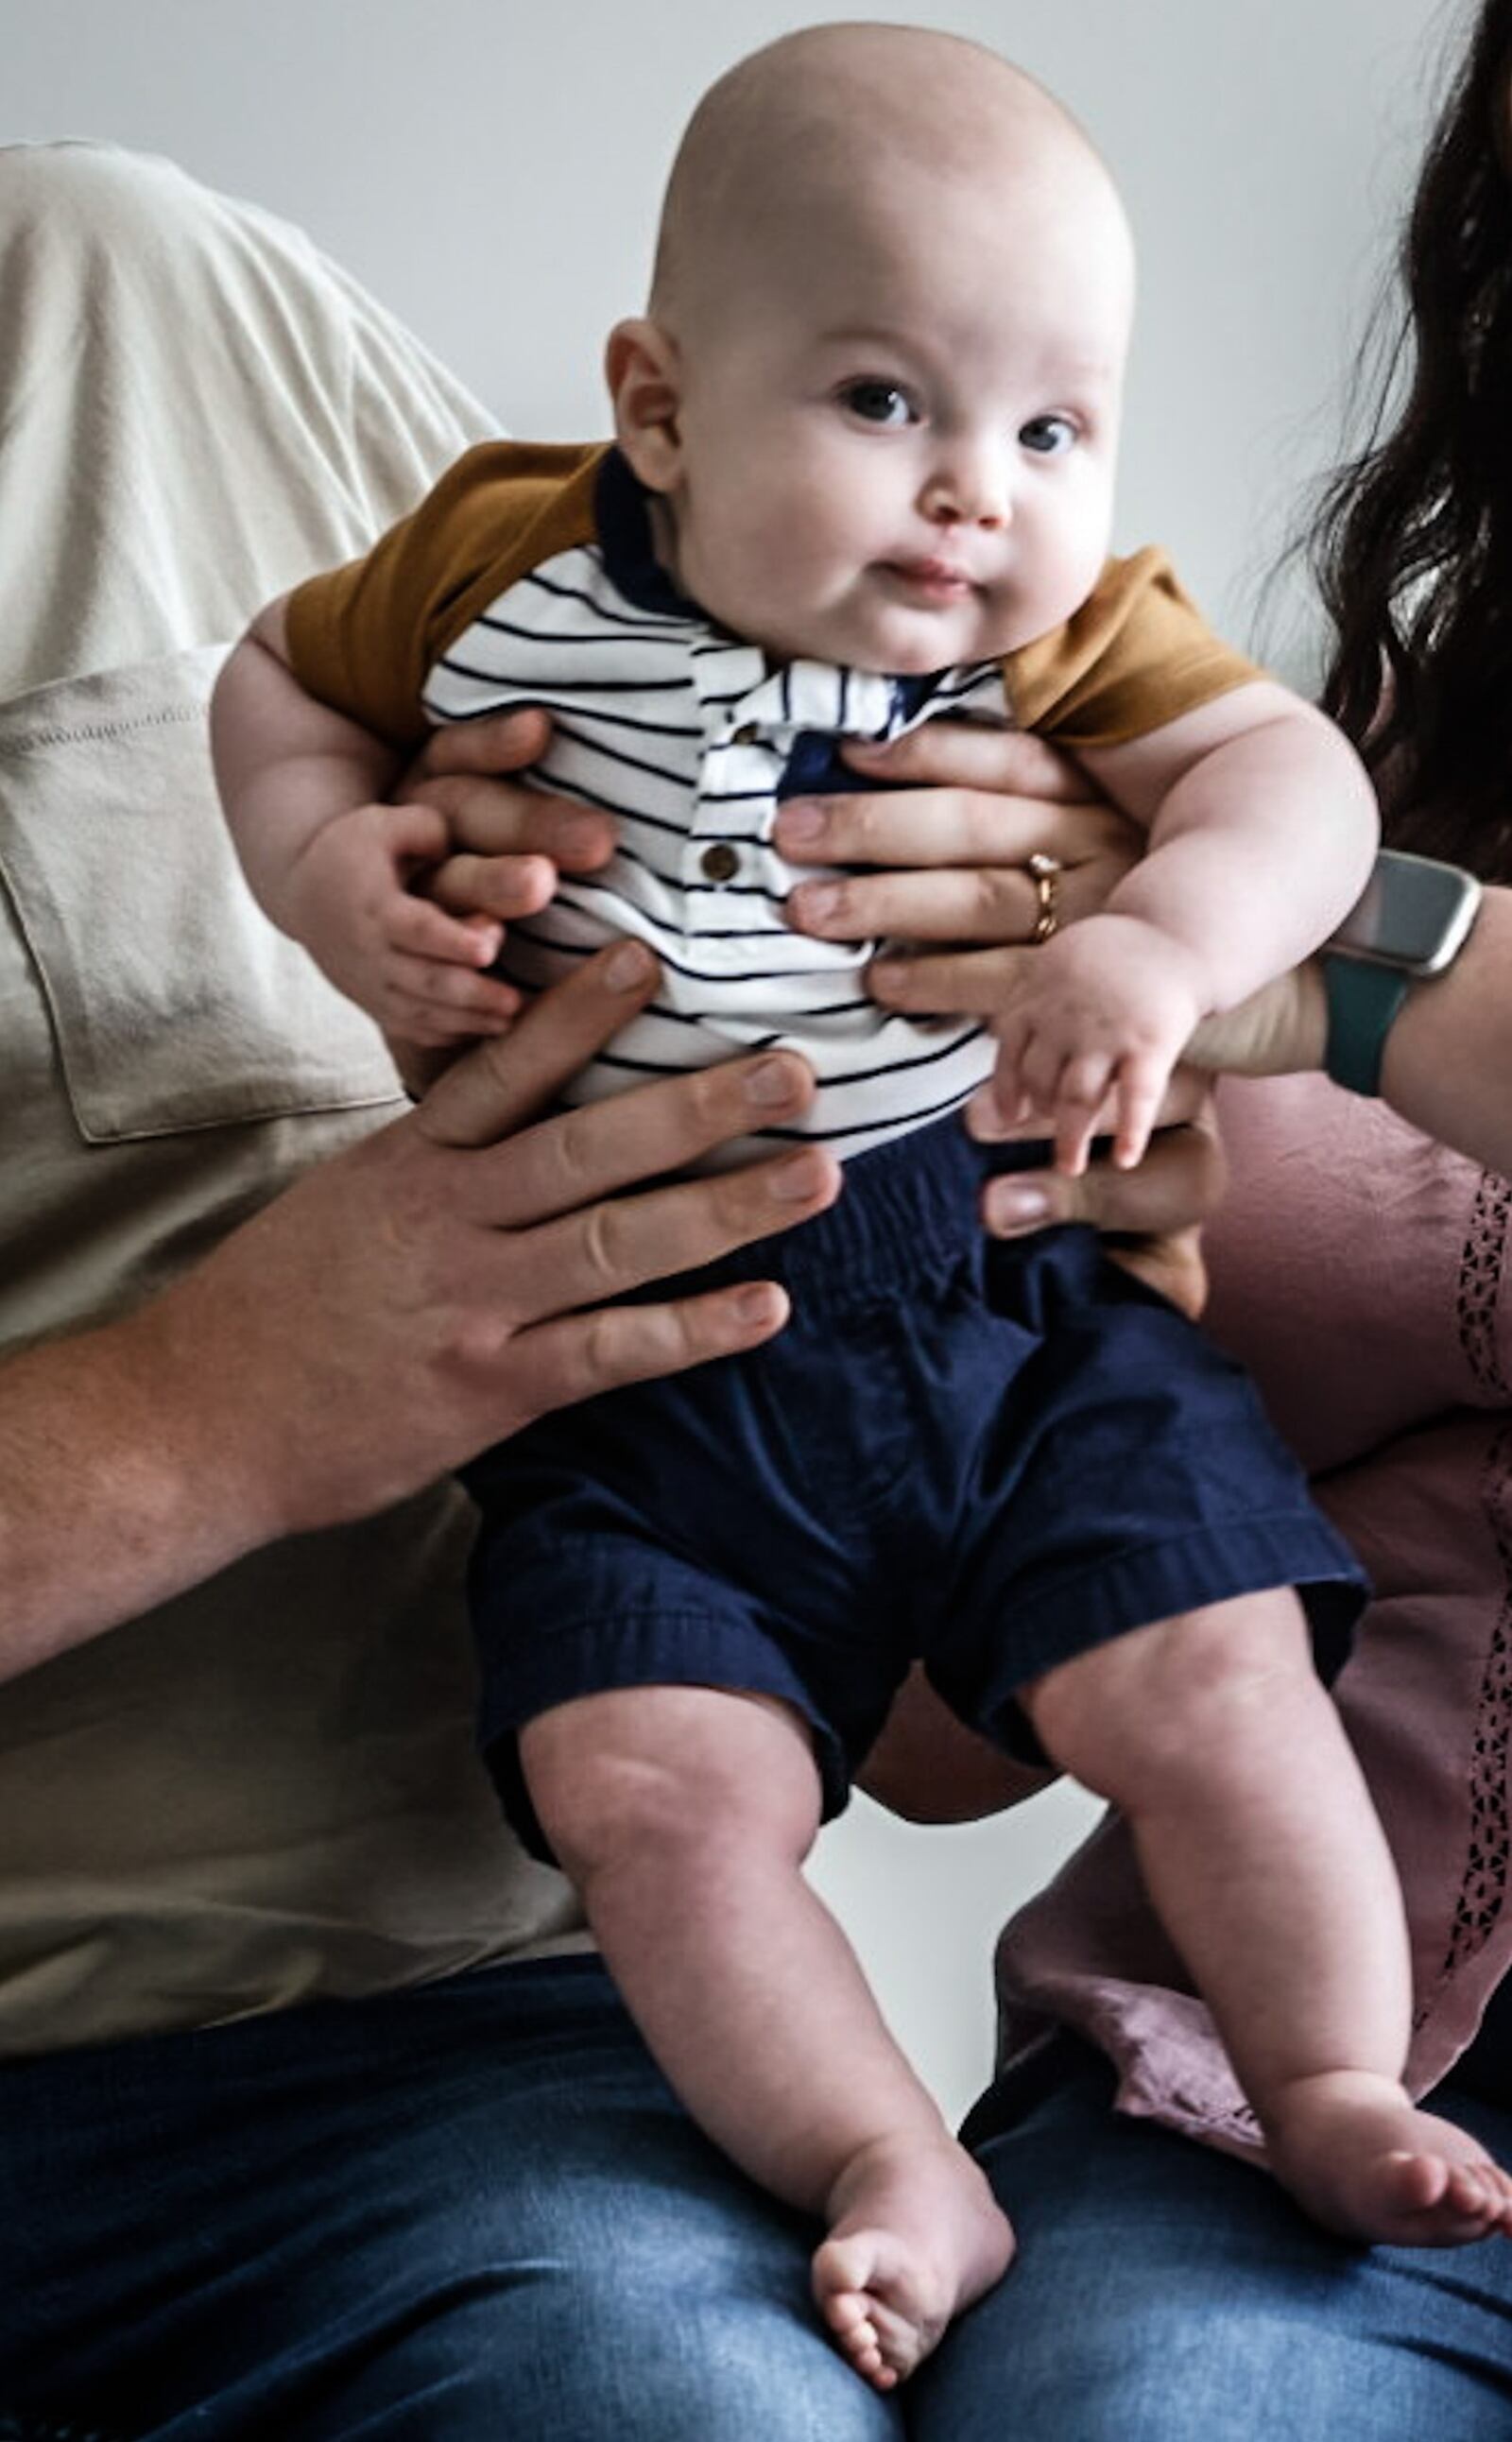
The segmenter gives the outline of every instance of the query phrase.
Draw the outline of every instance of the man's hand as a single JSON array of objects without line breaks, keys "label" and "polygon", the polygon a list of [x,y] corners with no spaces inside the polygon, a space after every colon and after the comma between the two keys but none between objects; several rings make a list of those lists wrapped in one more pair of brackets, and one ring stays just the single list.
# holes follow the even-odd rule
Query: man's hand
[{"label": "man's hand", "polygon": [[613,1300],[811,1216],[839,1192],[839,1166],[818,1146],[721,1175],[647,1186],[731,1139],[796,1118],[811,1097],[812,1078],[792,1055],[759,1055],[544,1119],[563,1085],[655,990],[655,963],[637,944],[605,951],[519,1018],[506,1049],[485,1042],[449,1069],[424,1105],[299,1181],[162,1296],[118,1323],[30,1349],[5,1367],[0,1410],[0,1576],[7,1588],[0,1675],[27,1667],[191,1585],[259,1542],[355,1518],[407,1495],[543,1412],[608,1389],[757,1345],[782,1326],[787,1301],[771,1283],[628,1305]]},{"label": "man's hand", "polygon": [[[307,1177],[229,1241],[154,1309],[209,1401],[252,1410],[235,1439],[265,1506],[259,1533],[282,1533],[354,1516],[402,1495],[546,1411],[636,1378],[677,1370],[770,1337],[786,1316],[774,1285],[623,1308],[609,1302],[818,1212],[838,1191],[838,1165],[819,1150],[676,1186],[626,1190],[685,1166],[729,1137],[798,1115],[812,1095],[810,1072],[791,1054],[748,1059],[542,1120],[561,1087],[651,993],[656,965],[639,945],[619,943],[533,1006],[514,1028],[505,1053],[487,1043],[451,1068],[412,1114]],[[248,1397],[246,1350],[254,1350],[260,1391]]]}]

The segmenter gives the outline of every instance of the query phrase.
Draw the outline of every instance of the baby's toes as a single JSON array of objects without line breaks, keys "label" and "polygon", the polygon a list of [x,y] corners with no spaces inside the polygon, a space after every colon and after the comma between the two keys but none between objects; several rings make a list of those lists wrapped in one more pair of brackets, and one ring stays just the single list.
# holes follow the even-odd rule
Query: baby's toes
[{"label": "baby's toes", "polygon": [[[1501,2227],[1508,2211],[1509,2192],[1505,2178],[1492,2163],[1447,2162],[1434,2156],[1399,2157],[1403,2184],[1397,2193],[1419,2228],[1413,2234],[1424,2244],[1471,2244]],[[1412,2236],[1404,2235],[1404,2243],[1412,2244]]]},{"label": "baby's toes", "polygon": [[826,2313],[836,2342],[855,2370],[879,2390],[891,2389],[899,2378],[884,2357],[880,2336],[867,2300],[853,2293],[842,2293],[827,2303]]},{"label": "baby's toes", "polygon": [[1489,2176],[1493,2196],[1492,2229],[1503,2236],[1512,2237],[1512,2175],[1499,2165],[1490,2166]]}]

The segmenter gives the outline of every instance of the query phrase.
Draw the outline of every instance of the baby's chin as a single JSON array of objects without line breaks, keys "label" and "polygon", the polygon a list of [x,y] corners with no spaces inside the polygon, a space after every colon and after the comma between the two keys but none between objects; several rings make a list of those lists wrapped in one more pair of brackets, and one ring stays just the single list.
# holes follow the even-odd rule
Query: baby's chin
[{"label": "baby's chin", "polygon": [[774,661],[807,660],[897,677],[923,676],[947,667],[999,659],[1013,644],[974,609],[956,608],[945,612],[919,612],[890,605],[874,613],[839,614],[811,623],[799,621],[774,636],[754,638]]}]

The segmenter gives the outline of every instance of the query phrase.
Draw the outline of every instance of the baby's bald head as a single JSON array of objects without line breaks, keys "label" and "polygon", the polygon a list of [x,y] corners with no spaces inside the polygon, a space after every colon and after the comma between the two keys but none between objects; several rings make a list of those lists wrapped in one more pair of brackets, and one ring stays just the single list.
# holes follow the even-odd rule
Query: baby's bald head
[{"label": "baby's bald head", "polygon": [[651,314],[686,341],[750,305],[768,284],[804,278],[821,252],[891,246],[907,227],[916,238],[951,195],[975,195],[985,212],[1080,210],[1119,257],[1132,261],[1126,225],[1113,183],[1084,134],[1052,95],[1000,56],[964,38],[904,26],[840,23],[787,35],[737,64],[715,83],[697,107],[675,159],[665,200],[650,300]]},{"label": "baby's bald head", "polygon": [[782,659],[808,658],[903,675],[999,655],[1046,632],[1087,596],[1106,552],[1133,282],[1129,232],[1109,175],[1068,114],[1029,78],[975,44],[900,26],[817,27],[773,43],[720,79],[695,112],[669,181],[649,314],[616,325],[605,354],[619,448],[650,498],[651,543],[663,566],[710,617]]}]

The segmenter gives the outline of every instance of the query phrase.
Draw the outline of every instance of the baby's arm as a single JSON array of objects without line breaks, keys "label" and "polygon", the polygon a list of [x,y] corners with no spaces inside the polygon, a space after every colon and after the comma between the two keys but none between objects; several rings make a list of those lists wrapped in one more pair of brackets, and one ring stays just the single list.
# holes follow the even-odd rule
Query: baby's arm
[{"label": "baby's arm", "polygon": [[1376,848],[1375,796],[1352,747],[1323,717],[1271,681],[1258,681],[1234,689],[1140,738],[1079,754],[1090,775],[1151,833],[1149,852],[1117,885],[1102,912],[1066,930],[1038,951],[1000,1017],[997,1100],[1010,1120],[1043,1112],[1054,1119],[1057,1164],[1074,1173],[1083,1170],[1099,1111],[1111,1093],[1116,1110],[1115,1159],[1128,1167],[1139,1159],[1172,1070],[1195,1022],[1230,1006],[1315,950],[1358,897]]},{"label": "baby's arm", "polygon": [[440,1047],[504,1030],[518,1007],[518,993],[480,973],[498,956],[503,928],[491,919],[458,919],[410,890],[412,876],[446,856],[450,843],[446,819],[430,807],[383,803],[402,766],[391,745],[307,694],[288,663],[282,598],[262,611],[226,663],[211,702],[211,742],[217,784],[244,870],[264,912],[308,949],[327,976],[395,1037]]}]

